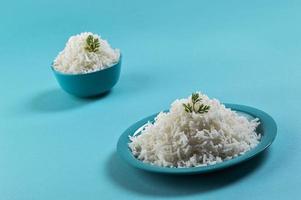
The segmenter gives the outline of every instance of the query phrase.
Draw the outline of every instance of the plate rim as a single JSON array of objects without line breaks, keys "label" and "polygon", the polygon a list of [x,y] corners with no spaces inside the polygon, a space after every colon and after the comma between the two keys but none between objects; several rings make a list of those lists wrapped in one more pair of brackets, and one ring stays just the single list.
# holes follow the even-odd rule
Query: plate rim
[{"label": "plate rim", "polygon": [[119,138],[117,145],[117,154],[125,161],[132,166],[136,168],[151,172],[169,174],[198,174],[207,173],[218,170],[222,169],[247,161],[261,153],[271,145],[275,139],[277,134],[277,126],[275,121],[270,115],[263,111],[256,108],[244,105],[235,104],[229,103],[224,103],[225,107],[235,111],[237,111],[248,114],[254,117],[259,119],[261,123],[263,131],[261,140],[257,146],[243,154],[229,160],[219,163],[211,165],[196,167],[182,168],[178,168],[162,167],[143,162],[135,158],[132,154],[128,146],[129,139],[128,135],[133,135],[134,132],[144,124],[153,119],[159,112],[146,117],[136,122],[126,129]]}]

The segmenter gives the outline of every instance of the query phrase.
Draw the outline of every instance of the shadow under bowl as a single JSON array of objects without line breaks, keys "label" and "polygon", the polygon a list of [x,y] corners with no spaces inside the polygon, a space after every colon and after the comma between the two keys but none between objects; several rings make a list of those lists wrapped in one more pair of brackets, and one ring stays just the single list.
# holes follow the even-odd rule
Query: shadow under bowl
[{"label": "shadow under bowl", "polygon": [[97,96],[104,93],[109,91],[118,81],[120,76],[121,66],[121,57],[119,62],[105,69],[89,73],[83,74],[69,74],[60,72],[55,70],[53,66],[51,68],[59,84],[63,90],[72,95],[83,98]]}]

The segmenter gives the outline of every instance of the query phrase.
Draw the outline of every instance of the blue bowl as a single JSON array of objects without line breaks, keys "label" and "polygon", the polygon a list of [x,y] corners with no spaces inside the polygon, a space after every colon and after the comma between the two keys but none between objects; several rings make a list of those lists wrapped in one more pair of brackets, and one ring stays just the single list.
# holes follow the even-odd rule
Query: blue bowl
[{"label": "blue bowl", "polygon": [[117,82],[120,76],[121,64],[121,56],[119,62],[105,69],[89,73],[83,74],[69,74],[60,72],[51,67],[58,82],[62,89],[68,93],[75,96],[80,97],[91,97],[99,95],[104,93],[110,90]]},{"label": "blue bowl", "polygon": [[157,173],[172,174],[200,174],[207,173],[226,168],[240,163],[250,159],[254,157],[263,151],[271,145],[275,138],[277,133],[277,127],[276,123],[271,116],[264,112],[255,108],[250,107],[242,105],[230,104],[225,104],[225,106],[250,119],[258,118],[261,124],[258,126],[256,131],[262,135],[261,139],[258,145],[244,154],[218,164],[211,165],[198,167],[180,168],[161,167],[143,162],[134,157],[128,145],[130,141],[129,136],[137,135],[141,133],[141,131],[145,125],[149,122],[153,122],[158,113],[147,117],[135,123],[126,130],[120,137],[117,146],[117,152],[121,157],[124,161],[136,168],[148,171]]}]

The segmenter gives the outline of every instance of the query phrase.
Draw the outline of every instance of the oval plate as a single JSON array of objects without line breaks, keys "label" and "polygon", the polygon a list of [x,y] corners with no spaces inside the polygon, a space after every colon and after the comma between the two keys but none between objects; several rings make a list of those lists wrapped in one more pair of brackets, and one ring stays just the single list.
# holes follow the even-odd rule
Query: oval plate
[{"label": "oval plate", "polygon": [[266,113],[262,111],[248,106],[232,104],[225,104],[226,108],[231,108],[231,110],[236,111],[238,114],[243,115],[250,119],[255,118],[259,118],[260,124],[257,128],[256,132],[260,133],[262,136],[259,144],[254,148],[244,154],[223,162],[212,165],[203,166],[199,167],[181,168],[176,168],[162,167],[145,163],[135,158],[129,149],[128,144],[130,141],[129,136],[133,136],[135,134],[139,134],[147,122],[153,122],[158,113],[154,114],[139,121],[134,124],[127,129],[120,137],[117,146],[117,152],[126,162],[135,167],[144,170],[158,173],[179,174],[198,174],[211,172],[217,170],[226,168],[235,165],[244,161],[248,160],[257,155],[271,145],[275,138],[277,133],[277,127],[275,122],[271,116]]}]

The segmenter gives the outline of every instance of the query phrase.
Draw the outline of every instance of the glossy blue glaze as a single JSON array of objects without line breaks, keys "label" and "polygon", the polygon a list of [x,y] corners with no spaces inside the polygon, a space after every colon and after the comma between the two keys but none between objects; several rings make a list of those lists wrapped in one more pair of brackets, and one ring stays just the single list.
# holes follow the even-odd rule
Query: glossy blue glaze
[{"label": "glossy blue glaze", "polygon": [[121,69],[121,56],[119,62],[114,65],[102,70],[85,74],[70,74],[62,73],[56,70],[52,66],[51,68],[58,82],[62,89],[71,94],[78,97],[91,97],[99,95],[104,93],[110,90],[117,82],[119,78]]},{"label": "glossy blue glaze", "polygon": [[254,108],[246,106],[233,104],[225,104],[225,106],[239,112],[241,114],[246,115],[250,118],[257,118],[261,121],[256,131],[262,135],[260,142],[257,146],[244,154],[227,161],[220,163],[206,166],[202,167],[184,168],[175,168],[161,167],[144,163],[133,156],[130,149],[129,150],[128,144],[130,141],[129,136],[133,136],[134,133],[141,127],[150,121],[152,122],[158,113],[145,118],[137,122],[130,127],[123,133],[119,139],[117,147],[117,151],[120,156],[127,162],[131,165],[137,168],[144,170],[158,173],[173,174],[201,174],[210,172],[222,169],[238,164],[251,158],[257,155],[263,151],[272,144],[276,136],[277,132],[277,128],[276,123],[271,116],[264,112]]}]

